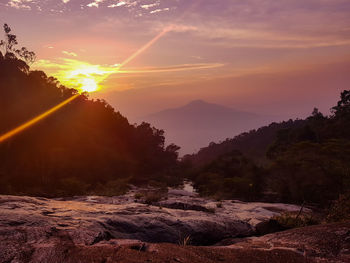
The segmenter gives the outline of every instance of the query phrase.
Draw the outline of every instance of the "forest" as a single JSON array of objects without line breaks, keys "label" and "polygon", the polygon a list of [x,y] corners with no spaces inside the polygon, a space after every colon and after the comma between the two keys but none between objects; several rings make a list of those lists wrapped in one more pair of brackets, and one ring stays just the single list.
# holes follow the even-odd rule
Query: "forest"
[{"label": "forest", "polygon": [[35,60],[35,54],[24,48],[17,49],[17,37],[11,33],[11,29],[5,24],[4,28],[6,38],[0,43],[3,50],[0,54],[0,134],[3,134],[42,113],[68,98],[78,94],[78,97],[61,109],[35,125],[10,139],[0,143],[0,193],[5,194],[14,194],[44,196],[57,196],[91,194],[99,194],[114,195],[123,193],[129,183],[138,184],[154,181],[176,184],[176,177],[172,176],[178,166],[178,146],[172,144],[165,146],[164,132],[151,126],[148,122],[137,125],[130,124],[126,118],[116,111],[105,100],[93,100],[89,98],[87,92],[79,95],[77,90],[66,87],[53,77],[48,77],[44,72],[30,69],[30,64]]},{"label": "forest", "polygon": [[309,203],[324,207],[334,200],[348,198],[350,186],[350,90],[345,90],[341,93],[339,102],[332,108],[330,116],[325,116],[315,108],[308,118],[275,123],[244,133],[220,143],[212,143],[197,153],[179,158],[178,153],[179,147],[173,144],[165,145],[164,131],[156,128],[147,123],[132,124],[105,101],[90,99],[87,93],[79,94],[77,90],[62,85],[56,78],[47,76],[43,71],[31,70],[30,65],[35,61],[35,53],[19,47],[16,36],[11,33],[11,29],[5,24],[5,40],[1,41],[0,64],[0,134],[3,134],[42,113],[70,97],[77,95],[77,98],[50,116],[21,133],[5,141],[0,144],[0,194],[7,194],[42,196],[50,197],[94,194],[99,195],[116,195],[124,193],[130,184],[174,186],[182,183],[183,179],[190,179],[201,195],[213,197],[218,199],[233,198],[251,201],[262,201],[296,203]]},{"label": "forest", "polygon": [[207,147],[203,148],[196,154],[184,156],[184,161],[193,165],[186,175],[193,180],[196,186],[202,194],[216,196],[220,198],[240,198],[248,200],[255,200],[278,201],[292,203],[307,203],[325,206],[340,196],[348,196],[350,188],[350,91],[346,90],[341,93],[340,99],[336,105],[332,107],[330,116],[325,116],[315,108],[310,116],[303,120],[290,120],[285,122],[277,123],[241,134],[232,139],[228,139],[218,144],[212,143]]}]

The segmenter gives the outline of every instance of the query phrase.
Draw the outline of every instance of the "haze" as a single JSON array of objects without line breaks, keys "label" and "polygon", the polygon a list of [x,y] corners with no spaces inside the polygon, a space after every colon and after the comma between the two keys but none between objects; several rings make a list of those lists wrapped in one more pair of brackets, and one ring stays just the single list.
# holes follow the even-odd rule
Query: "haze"
[{"label": "haze", "polygon": [[[49,0],[45,1],[25,0],[1,0],[0,5],[0,22],[9,24],[19,37],[21,43],[37,53],[38,59],[33,66],[55,76],[64,84],[68,86],[93,90],[92,97],[105,99],[131,121],[139,121],[141,117],[170,108],[177,108],[197,99],[265,116],[277,116],[281,119],[306,117],[315,106],[327,114],[338,98],[340,91],[348,88],[350,80],[350,0],[280,0],[223,0],[217,1],[201,0],[123,0]],[[156,37],[153,42],[122,68],[118,66]]]}]

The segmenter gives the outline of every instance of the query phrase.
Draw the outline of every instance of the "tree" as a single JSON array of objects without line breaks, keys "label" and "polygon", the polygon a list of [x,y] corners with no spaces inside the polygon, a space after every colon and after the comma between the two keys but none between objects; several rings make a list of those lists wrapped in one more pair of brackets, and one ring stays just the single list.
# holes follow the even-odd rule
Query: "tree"
[{"label": "tree", "polygon": [[347,115],[345,116],[350,116],[350,90],[343,90],[345,91],[341,92],[341,96],[340,101],[338,101],[337,105],[332,108],[332,111],[336,117],[341,117]]},{"label": "tree", "polygon": [[274,160],[269,170],[270,175],[269,184],[279,195],[284,202],[295,202],[300,203],[304,201],[326,205],[329,201],[337,198],[339,194],[343,193],[349,190],[350,182],[350,142],[346,140],[337,140],[333,139],[322,143],[315,143],[308,141],[299,142],[291,145]]},{"label": "tree", "polygon": [[1,40],[0,43],[0,47],[3,47],[4,51],[4,57],[11,58],[15,58],[23,60],[28,64],[31,64],[35,62],[36,56],[34,52],[32,51],[27,51],[29,50],[25,47],[19,48],[17,50],[16,45],[18,45],[17,36],[11,33],[11,28],[5,23],[3,27],[4,28],[5,36],[5,40]]},{"label": "tree", "polygon": [[[18,134],[0,145],[0,193],[57,196],[89,193],[98,194],[114,194],[121,189],[125,190],[128,183],[133,182],[147,183],[151,180],[157,180],[161,182],[170,182],[169,177],[177,177],[173,171],[177,170],[178,147],[174,145],[165,146],[164,131],[157,129],[146,123],[138,125],[131,125],[126,118],[105,101],[89,99],[86,94],[80,94],[71,102],[30,128]],[[16,49],[17,39],[15,35],[11,34],[11,30],[6,24],[4,27],[6,39],[0,43],[5,53],[0,55],[0,135],[41,114],[56,105],[78,93],[78,91],[61,85],[57,79],[47,76],[44,72],[36,70],[32,71],[26,62],[34,60],[33,53],[28,52],[26,48]]]}]

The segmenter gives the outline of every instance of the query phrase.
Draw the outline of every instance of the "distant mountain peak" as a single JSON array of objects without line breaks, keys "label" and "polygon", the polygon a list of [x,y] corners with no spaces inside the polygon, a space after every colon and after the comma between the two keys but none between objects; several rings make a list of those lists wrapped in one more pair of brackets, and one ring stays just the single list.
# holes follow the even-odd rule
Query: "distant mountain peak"
[{"label": "distant mountain peak", "polygon": [[258,127],[265,123],[264,118],[258,114],[237,110],[226,106],[205,101],[201,99],[195,99],[180,107],[167,109],[142,117],[139,122],[144,121],[148,122],[158,128],[165,130],[166,134],[167,142],[173,142],[182,147],[181,153],[190,153],[199,150],[203,145],[207,145],[212,141],[216,141],[223,140],[227,138],[231,138],[241,133]]},{"label": "distant mountain peak", "polygon": [[181,107],[171,110],[184,110],[188,112],[189,111],[193,111],[197,112],[199,111],[203,113],[217,112],[218,114],[221,113],[226,113],[232,114],[230,113],[236,112],[236,110],[232,108],[218,104],[213,103],[205,101],[201,99],[196,99],[198,100],[193,100]]},{"label": "distant mountain peak", "polygon": [[181,107],[177,108],[178,109],[191,109],[196,110],[194,109],[203,110],[210,110],[208,111],[215,109],[215,110],[220,109],[228,110],[230,111],[234,109],[225,106],[209,102],[205,101],[201,99],[196,99],[198,100],[193,100]]},{"label": "distant mountain peak", "polygon": [[186,105],[198,105],[207,104],[211,104],[203,100],[199,99],[196,100],[191,101]]}]

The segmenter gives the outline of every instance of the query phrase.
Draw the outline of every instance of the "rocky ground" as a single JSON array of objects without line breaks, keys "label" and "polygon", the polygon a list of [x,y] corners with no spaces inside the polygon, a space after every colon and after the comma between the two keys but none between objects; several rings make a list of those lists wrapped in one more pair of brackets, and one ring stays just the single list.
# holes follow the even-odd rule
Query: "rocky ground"
[{"label": "rocky ground", "polygon": [[282,204],[250,203],[229,200],[218,202],[201,198],[188,191],[171,189],[166,200],[156,200],[146,205],[140,194],[140,189],[133,189],[128,194],[117,197],[101,197],[91,196],[66,199],[52,199],[16,196],[0,196],[0,262],[139,262],[308,262],[350,262],[350,224],[324,225],[290,230],[258,237],[249,237],[257,234],[257,229],[262,222],[267,222],[271,217],[284,211],[299,211],[299,206]]}]

